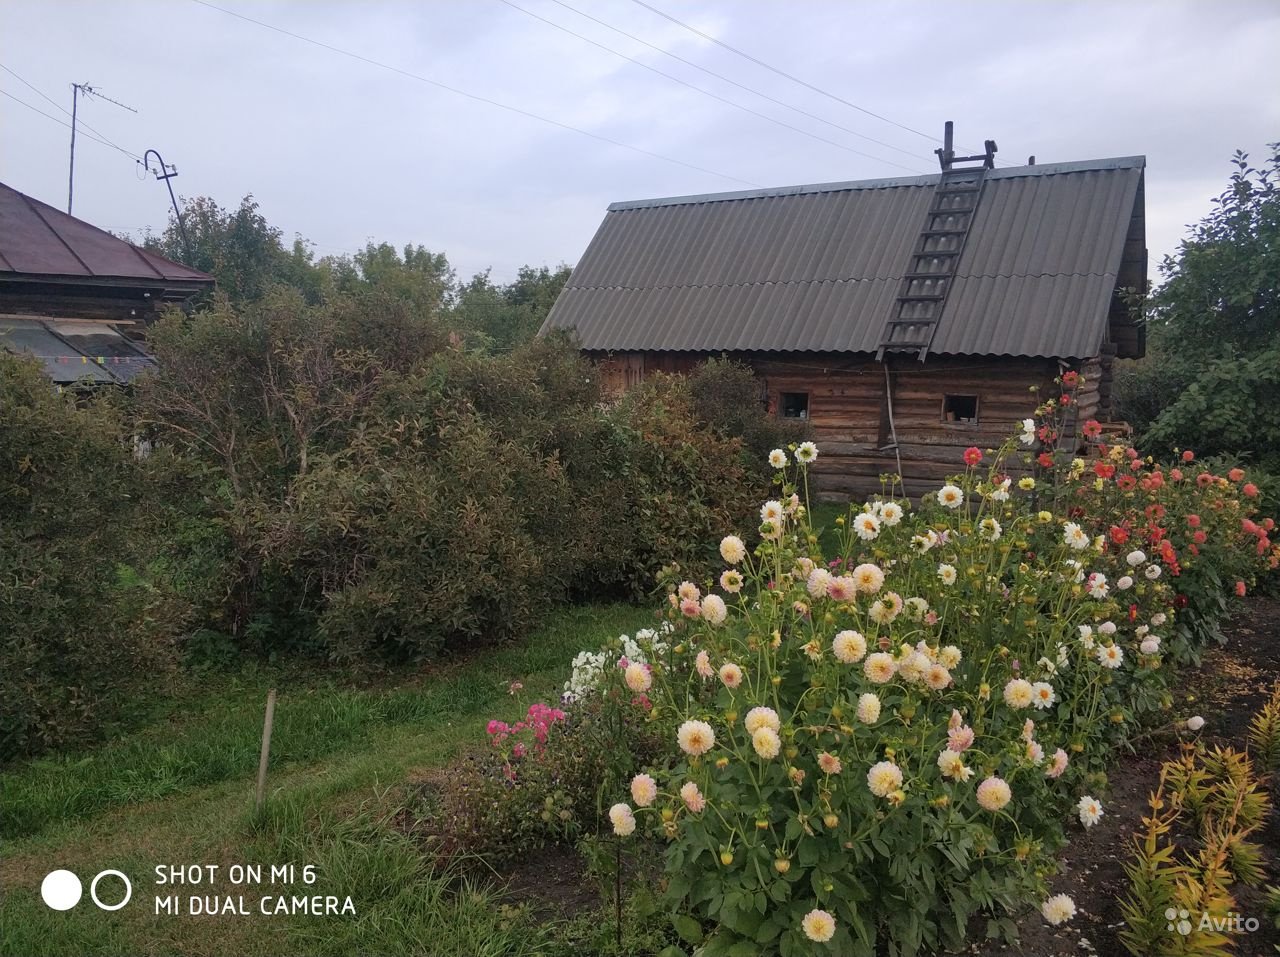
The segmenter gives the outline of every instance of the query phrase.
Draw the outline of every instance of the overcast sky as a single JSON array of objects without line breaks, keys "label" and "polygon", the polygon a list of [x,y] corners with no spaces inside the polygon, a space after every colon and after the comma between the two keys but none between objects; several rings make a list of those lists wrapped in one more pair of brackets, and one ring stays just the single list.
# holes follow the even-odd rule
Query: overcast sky
[{"label": "overcast sky", "polygon": [[[69,128],[16,103],[13,96],[65,122],[73,82],[87,83],[138,111],[132,114],[101,100],[81,101],[80,119],[131,154],[155,148],[180,171],[173,183],[181,195],[209,195],[228,208],[252,192],[271,224],[313,241],[318,255],[354,250],[370,239],[444,250],[462,277],[491,266],[495,279],[510,279],[520,264],[575,263],[611,201],[769,186],[900,176],[936,170],[932,139],[953,118],[961,145],[972,148],[993,137],[1003,165],[1146,154],[1148,244],[1156,263],[1209,208],[1230,174],[1229,157],[1239,147],[1261,160],[1267,142],[1280,140],[1280,6],[1276,0],[1176,2],[766,2],[645,0],[655,8],[818,89],[799,85],[630,0],[344,0],[217,0],[218,6],[315,41],[311,44],[191,0],[0,0],[0,65],[0,157],[0,181],[60,208],[66,205]],[[77,144],[74,214],[115,232],[164,227],[169,195],[122,152],[82,137]],[[323,44],[565,125],[557,126],[316,45]],[[534,18],[511,3],[639,61],[638,65]],[[720,101],[651,71],[647,65],[716,95]],[[732,106],[726,100],[814,135],[809,136]],[[734,82],[712,76],[659,51],[666,51]]]}]

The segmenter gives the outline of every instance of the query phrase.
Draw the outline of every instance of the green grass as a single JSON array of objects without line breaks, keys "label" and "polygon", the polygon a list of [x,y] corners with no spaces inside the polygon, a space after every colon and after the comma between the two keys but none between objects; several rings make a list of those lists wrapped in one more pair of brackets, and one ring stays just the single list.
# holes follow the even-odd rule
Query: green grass
[{"label": "green grass", "polygon": [[[653,621],[648,609],[619,605],[567,609],[526,641],[482,651],[477,656],[363,689],[341,687],[331,680],[255,672],[217,679],[201,693],[158,713],[156,722],[85,754],[38,760],[7,770],[0,779],[0,828],[6,839],[0,866],[0,954],[242,954],[390,952],[448,954],[520,954],[546,951],[527,919],[497,906],[489,892],[429,871],[414,845],[388,822],[405,801],[406,783],[416,771],[446,765],[461,747],[482,743],[488,718],[511,720],[532,701],[557,698],[573,653]],[[292,893],[352,895],[356,917],[180,917],[153,914],[153,898],[173,891],[154,886],[156,864],[284,863],[315,864],[320,876],[314,887],[293,886]],[[266,689],[274,684],[279,690],[266,811],[255,815],[252,800]],[[134,900],[120,912],[101,913],[88,901],[88,879],[104,868],[120,868],[134,881]],[[86,885],[85,899],[69,913],[50,912],[39,899],[39,881],[56,866],[74,870]],[[279,889],[229,887],[224,880],[213,892],[253,897]],[[518,678],[525,688],[514,700],[506,689]],[[174,888],[185,896],[203,889]]]}]

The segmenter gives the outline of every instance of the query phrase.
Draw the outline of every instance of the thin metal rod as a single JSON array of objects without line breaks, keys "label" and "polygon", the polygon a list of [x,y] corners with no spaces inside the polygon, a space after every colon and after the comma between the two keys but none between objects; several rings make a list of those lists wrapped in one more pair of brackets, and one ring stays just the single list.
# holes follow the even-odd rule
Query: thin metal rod
[{"label": "thin metal rod", "polygon": [[72,211],[74,178],[75,146],[78,103],[79,84],[73,84],[73,102],[70,149],[68,196],[68,202],[67,211],[69,215]]},{"label": "thin metal rod", "polygon": [[900,451],[894,420],[890,374],[887,361],[883,365],[885,377],[887,410],[892,442],[893,442],[897,466],[899,483],[905,488]]}]

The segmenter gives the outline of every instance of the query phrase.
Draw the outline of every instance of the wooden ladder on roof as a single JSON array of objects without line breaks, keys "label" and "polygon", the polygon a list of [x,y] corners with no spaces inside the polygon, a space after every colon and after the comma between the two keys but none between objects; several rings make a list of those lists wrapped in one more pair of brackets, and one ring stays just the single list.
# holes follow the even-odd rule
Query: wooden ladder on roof
[{"label": "wooden ladder on roof", "polygon": [[[947,122],[945,148],[937,150],[942,168],[926,217],[925,226],[919,237],[879,344],[876,359],[882,363],[887,352],[916,352],[920,362],[926,358],[950,290],[981,198],[987,170],[994,167],[995,142],[988,139],[986,154],[968,157],[956,157],[952,148],[952,123]],[[957,161],[982,160],[980,166],[954,167]]]}]

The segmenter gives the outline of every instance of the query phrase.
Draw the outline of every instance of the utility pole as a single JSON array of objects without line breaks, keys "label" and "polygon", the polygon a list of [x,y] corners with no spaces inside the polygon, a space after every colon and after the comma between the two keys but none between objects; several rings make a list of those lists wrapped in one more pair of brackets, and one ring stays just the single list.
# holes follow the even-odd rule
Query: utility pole
[{"label": "utility pole", "polygon": [[78,96],[82,92],[90,96],[95,96],[106,101],[136,114],[137,110],[113,99],[104,96],[88,84],[73,83],[73,102],[70,151],[68,199],[67,213],[71,214],[73,201],[75,146],[77,128]]},{"label": "utility pole", "polygon": [[[189,266],[192,260],[192,249],[186,232],[182,214],[176,199],[170,180],[178,175],[176,166],[165,164],[160,154],[154,149],[148,149],[144,155],[143,164],[145,171],[152,172],[156,179],[164,181],[168,189],[172,205],[186,252]],[[153,170],[149,167],[149,159],[152,154],[156,156],[158,168]]]}]

